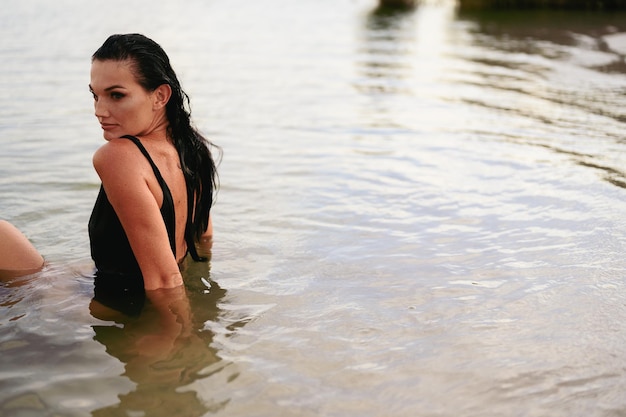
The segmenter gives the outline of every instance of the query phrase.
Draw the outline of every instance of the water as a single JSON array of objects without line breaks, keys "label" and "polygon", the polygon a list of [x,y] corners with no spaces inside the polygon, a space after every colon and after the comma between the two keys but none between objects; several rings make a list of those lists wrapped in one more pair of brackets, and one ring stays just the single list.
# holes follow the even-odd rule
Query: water
[{"label": "water", "polygon": [[[368,0],[301,0],[149,2],[25,0],[0,8],[0,215],[23,230],[49,261],[44,272],[0,287],[0,416],[203,416],[617,416],[626,414],[626,292],[624,274],[626,188],[624,126],[626,119],[626,14],[541,12],[461,13],[445,2],[424,5],[413,12],[387,13]],[[89,56],[111,32],[144,32],[165,46],[191,98],[196,122],[222,149],[221,188],[214,214],[216,239],[210,264],[189,265],[186,297],[166,294],[183,313],[181,322],[163,320],[156,302],[135,319],[102,320],[89,313],[92,287],[86,223],[99,186],[90,158],[102,141],[88,90]],[[212,281],[210,290],[199,278]]]}]

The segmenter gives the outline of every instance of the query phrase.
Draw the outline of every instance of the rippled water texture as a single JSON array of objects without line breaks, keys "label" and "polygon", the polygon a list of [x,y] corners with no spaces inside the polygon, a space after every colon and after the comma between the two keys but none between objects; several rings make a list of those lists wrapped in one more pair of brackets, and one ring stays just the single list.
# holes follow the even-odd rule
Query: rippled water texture
[{"label": "rippled water texture", "polygon": [[[0,286],[0,416],[378,416],[617,416],[626,414],[626,338],[625,233],[626,14],[559,12],[461,12],[443,1],[405,12],[380,11],[370,0],[301,0],[123,1],[29,0],[7,3],[0,10],[0,216],[22,228],[50,263],[42,273]],[[140,317],[121,319],[90,314],[92,284],[86,225],[99,184],[91,165],[91,154],[102,142],[87,89],[90,55],[110,33],[133,31],[149,34],[166,48],[191,98],[197,125],[222,147],[221,188],[214,214],[216,236],[211,263],[187,266],[187,297],[166,293],[173,310],[159,311],[159,302],[148,303]],[[170,319],[173,311],[185,319]]]}]

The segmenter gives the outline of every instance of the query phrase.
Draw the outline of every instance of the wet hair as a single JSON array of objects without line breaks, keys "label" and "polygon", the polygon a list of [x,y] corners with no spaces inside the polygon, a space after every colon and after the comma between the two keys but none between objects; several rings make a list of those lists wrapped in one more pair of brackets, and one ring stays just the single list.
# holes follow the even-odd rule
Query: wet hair
[{"label": "wet hair", "polygon": [[216,165],[210,150],[213,146],[192,124],[189,97],[183,90],[166,53],[158,43],[140,34],[116,34],[110,36],[92,56],[92,61],[129,61],[132,71],[138,82],[149,93],[165,83],[171,87],[172,94],[166,106],[166,115],[169,123],[168,132],[178,153],[187,185],[187,192],[194,197],[193,217],[190,230],[186,230],[186,235],[191,232],[196,240],[207,230],[209,214],[217,187],[217,174]]}]

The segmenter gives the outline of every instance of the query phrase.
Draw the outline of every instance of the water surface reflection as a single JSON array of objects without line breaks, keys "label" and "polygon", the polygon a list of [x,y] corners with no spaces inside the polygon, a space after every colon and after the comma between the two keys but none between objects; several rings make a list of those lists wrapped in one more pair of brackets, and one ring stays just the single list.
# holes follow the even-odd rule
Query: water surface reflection
[{"label": "water surface reflection", "polygon": [[[453,80],[458,86],[458,100],[478,110],[487,110],[494,122],[509,127],[495,130],[502,140],[542,147],[570,157],[576,164],[596,170],[609,183],[622,187],[626,180],[626,176],[621,161],[624,155],[619,145],[624,142],[623,125],[626,120],[626,111],[624,107],[626,68],[624,58],[626,54],[626,13],[538,11],[467,11],[458,13],[458,21],[468,25],[469,38],[455,50],[455,56],[467,64],[454,71]],[[485,137],[493,136],[494,131],[480,130],[475,133]]]},{"label": "water surface reflection", "polygon": [[[98,29],[67,44],[78,20],[108,33],[136,27],[163,41],[179,63],[200,124],[224,150],[219,201],[215,208],[217,238],[210,277],[228,292],[206,293],[200,277],[209,278],[206,264],[189,273],[186,303],[149,304],[140,317],[100,322],[88,313],[94,282],[63,268],[44,271],[44,279],[15,288],[0,287],[0,415],[196,415],[320,417],[579,415],[598,417],[621,415],[625,409],[626,305],[623,274],[626,237],[624,185],[624,99],[626,77],[620,66],[626,35],[623,15],[560,13],[459,13],[445,1],[424,3],[412,11],[388,13],[371,3],[333,0],[189,1],[183,9],[172,2],[136,0],[131,13],[112,15],[109,23],[93,12],[94,2],[60,1],[72,5],[72,14],[58,13],[57,2],[34,1],[8,3],[0,20],[19,26],[0,25],[0,32],[31,48],[0,48],[9,66],[0,68],[7,93],[0,107],[4,145],[0,183],[0,214],[18,224],[57,265],[77,261],[92,270],[84,227],[99,186],[89,160],[99,141],[85,88],[91,49],[103,39]],[[119,0],[101,0],[101,6],[129,8]],[[38,3],[36,20],[28,4]]]},{"label": "water surface reflection", "polygon": [[[124,375],[137,385],[133,390],[119,396],[119,403],[95,410],[92,415],[96,417],[139,414],[149,416],[199,416],[222,409],[228,402],[228,398],[217,401],[200,395],[194,388],[192,384],[222,370],[226,366],[219,357],[217,350],[211,347],[214,334],[206,328],[206,322],[219,320],[220,313],[219,304],[227,294],[217,283],[204,279],[204,283],[211,286],[203,288],[196,272],[195,279],[186,278],[186,282],[194,282],[184,288],[166,289],[149,292],[144,307],[137,316],[131,317],[107,311],[116,316],[102,317],[107,312],[95,308],[92,301],[92,314],[101,319],[115,320],[110,324],[93,325],[94,339],[104,345],[108,354],[122,362],[125,370]],[[203,265],[190,267],[197,269]]]}]

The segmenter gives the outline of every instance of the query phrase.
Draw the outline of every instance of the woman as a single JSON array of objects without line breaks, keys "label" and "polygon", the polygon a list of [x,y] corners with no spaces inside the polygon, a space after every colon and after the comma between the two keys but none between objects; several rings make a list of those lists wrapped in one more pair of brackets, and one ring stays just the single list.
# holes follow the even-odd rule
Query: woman
[{"label": "woman", "polygon": [[176,288],[183,284],[179,265],[188,252],[198,261],[195,242],[211,242],[212,226],[209,215],[216,183],[216,167],[209,149],[210,143],[191,125],[188,97],[182,89],[167,55],[157,43],[140,34],[111,35],[92,57],[90,89],[94,99],[95,114],[102,128],[106,143],[94,153],[93,164],[102,182],[101,188],[89,222],[91,253],[96,265],[96,299],[115,299],[115,293],[141,293],[145,290]]}]

